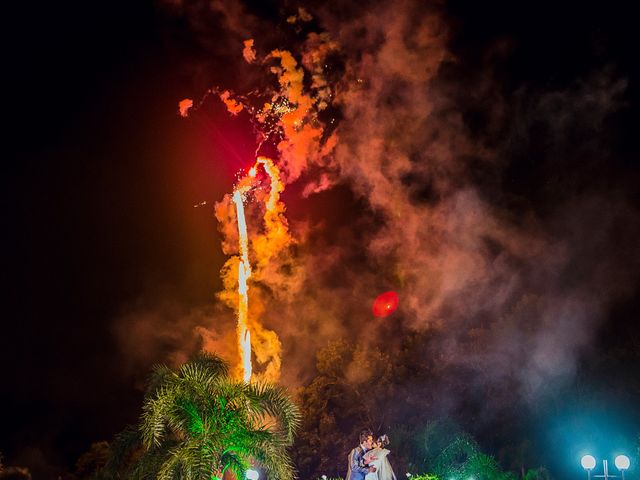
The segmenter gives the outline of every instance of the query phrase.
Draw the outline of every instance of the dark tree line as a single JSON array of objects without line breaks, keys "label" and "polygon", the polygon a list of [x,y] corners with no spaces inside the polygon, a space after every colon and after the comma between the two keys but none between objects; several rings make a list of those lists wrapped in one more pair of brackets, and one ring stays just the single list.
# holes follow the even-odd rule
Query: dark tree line
[{"label": "dark tree line", "polygon": [[[505,378],[498,382],[485,381],[468,367],[449,365],[436,356],[427,355],[430,343],[439,341],[436,334],[415,334],[405,336],[393,353],[376,346],[366,348],[343,341],[334,342],[317,354],[317,374],[312,382],[298,391],[297,399],[302,412],[303,424],[292,452],[300,477],[306,479],[345,476],[348,451],[356,445],[359,431],[368,427],[376,434],[389,434],[392,464],[397,473],[444,472],[443,458],[448,458],[452,469],[457,464],[445,453],[457,450],[454,445],[472,445],[474,453],[485,452],[484,464],[488,469],[492,461],[497,472],[505,470],[521,478],[545,478],[545,470],[539,470],[547,461],[548,450],[536,424],[568,410],[586,408],[606,401],[590,376],[598,369],[587,364],[569,383],[548,385],[539,402],[528,404],[520,399],[515,379]],[[622,357],[638,362],[638,353],[631,344],[625,351],[612,353],[613,358],[603,357],[609,369]],[[640,382],[632,380],[618,392],[630,402],[640,397]],[[466,340],[469,348],[482,348],[481,340],[470,335]],[[467,461],[461,457],[458,467]]]}]

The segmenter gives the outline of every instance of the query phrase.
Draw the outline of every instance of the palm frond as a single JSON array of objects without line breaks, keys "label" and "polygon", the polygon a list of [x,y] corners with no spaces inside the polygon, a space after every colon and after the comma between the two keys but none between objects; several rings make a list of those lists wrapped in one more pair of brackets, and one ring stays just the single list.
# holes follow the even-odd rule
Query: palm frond
[{"label": "palm frond", "polygon": [[256,384],[247,385],[248,390],[247,395],[252,400],[251,405],[256,410],[265,412],[272,416],[286,433],[287,438],[292,441],[296,430],[300,427],[301,421],[301,415],[297,406],[290,398],[285,388],[277,385],[265,383],[263,384],[258,383]]},{"label": "palm frond", "polygon": [[227,450],[222,454],[221,458],[221,462],[223,466],[223,475],[226,470],[230,470],[236,477],[237,479],[241,479],[245,478],[246,471],[249,466],[248,462],[244,457],[244,455],[239,454],[231,450]]},{"label": "palm frond", "polygon": [[211,474],[214,469],[215,457],[211,449],[206,448],[206,440],[202,438],[191,438],[179,444],[169,452],[167,459],[159,470],[157,475],[158,480],[167,480],[177,478],[185,479],[189,478],[195,480],[209,480]]},{"label": "palm frond", "polygon": [[256,441],[249,447],[248,452],[251,457],[263,467],[268,474],[268,477],[279,480],[292,480],[295,476],[295,469],[290,457],[286,451],[286,446],[279,435],[275,435],[271,432],[262,430],[261,434],[256,436]]},{"label": "palm frond", "polygon": [[229,373],[229,366],[222,358],[214,354],[203,351],[199,353],[183,366],[191,365],[192,366],[197,366],[209,372],[214,377],[228,377]]},{"label": "palm frond", "polygon": [[204,421],[197,406],[194,402],[185,399],[180,405],[181,408],[184,413],[184,418],[186,425],[186,431],[190,434],[198,435],[204,433]]},{"label": "palm frond", "polygon": [[159,446],[161,441],[165,434],[168,426],[176,421],[179,414],[176,410],[176,401],[180,395],[180,390],[179,385],[173,385],[169,387],[163,386],[158,389],[155,398],[148,398],[144,403],[140,427],[143,443],[148,450],[153,446]]},{"label": "palm frond", "polygon": [[174,371],[166,365],[155,365],[147,382],[147,387],[145,393],[145,397],[151,397],[155,395],[160,387],[165,386],[172,380],[175,380],[177,377]]}]

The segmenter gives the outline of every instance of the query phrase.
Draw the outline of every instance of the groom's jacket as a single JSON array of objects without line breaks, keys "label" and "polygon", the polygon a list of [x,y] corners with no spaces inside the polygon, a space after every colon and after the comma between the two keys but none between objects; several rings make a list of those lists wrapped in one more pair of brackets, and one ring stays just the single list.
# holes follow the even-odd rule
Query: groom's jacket
[{"label": "groom's jacket", "polygon": [[360,445],[351,451],[348,458],[348,470],[346,480],[364,480],[365,476],[369,471],[368,467],[364,463],[364,456],[366,452],[364,450]]}]

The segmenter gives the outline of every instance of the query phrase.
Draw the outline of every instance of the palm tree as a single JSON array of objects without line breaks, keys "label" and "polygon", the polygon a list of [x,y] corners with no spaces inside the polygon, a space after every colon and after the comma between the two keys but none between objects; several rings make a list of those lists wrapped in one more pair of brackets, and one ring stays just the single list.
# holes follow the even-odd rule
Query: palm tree
[{"label": "palm tree", "polygon": [[209,480],[223,477],[226,471],[232,473],[239,479],[244,479],[246,470],[254,464],[263,469],[270,479],[291,480],[294,476],[294,469],[287,449],[292,443],[294,434],[300,423],[299,411],[284,389],[272,384],[235,382],[229,375],[228,365],[216,355],[201,353],[177,370],[164,366],[157,366],[152,374],[144,400],[143,412],[139,427],[126,430],[115,441],[112,450],[112,461],[107,465],[106,476],[113,478],[152,479],[164,480],[175,479]]}]

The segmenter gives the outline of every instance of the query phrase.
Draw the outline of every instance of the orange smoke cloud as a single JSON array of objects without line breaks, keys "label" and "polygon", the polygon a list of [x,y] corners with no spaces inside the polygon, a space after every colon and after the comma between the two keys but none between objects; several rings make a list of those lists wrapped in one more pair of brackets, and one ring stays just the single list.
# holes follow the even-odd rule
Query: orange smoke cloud
[{"label": "orange smoke cloud", "polygon": [[179,102],[179,114],[183,117],[187,117],[188,115],[189,110],[193,107],[193,100],[186,98]]},{"label": "orange smoke cloud", "polygon": [[285,98],[290,108],[281,115],[279,124],[282,129],[284,139],[277,146],[281,156],[280,161],[287,174],[287,183],[296,180],[307,167],[309,163],[315,160],[321,151],[320,146],[323,130],[316,120],[313,108],[317,101],[304,91],[304,70],[299,66],[290,52],[278,50],[271,51],[271,56],[280,60],[280,67],[272,67],[272,72],[277,75],[281,90],[271,103],[277,103],[280,98]]},{"label": "orange smoke cloud", "polygon": [[226,107],[228,112],[233,115],[237,115],[239,113],[243,110],[243,104],[235,99],[231,97],[231,93],[227,90],[219,95],[220,99],[222,100]]},{"label": "orange smoke cloud", "polygon": [[256,52],[254,48],[254,39],[248,39],[243,42],[244,46],[243,51],[243,57],[247,63],[253,63],[256,59]]}]

